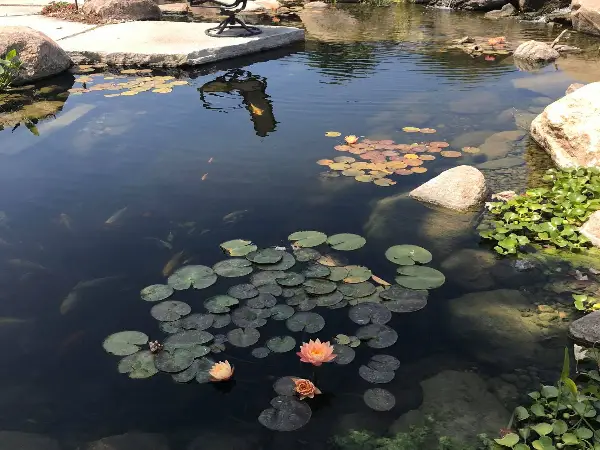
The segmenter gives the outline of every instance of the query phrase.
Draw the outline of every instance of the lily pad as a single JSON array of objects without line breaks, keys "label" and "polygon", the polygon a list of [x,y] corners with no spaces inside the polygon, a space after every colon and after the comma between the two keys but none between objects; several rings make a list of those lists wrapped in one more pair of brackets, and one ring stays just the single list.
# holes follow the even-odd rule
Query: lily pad
[{"label": "lily pad", "polygon": [[149,350],[143,350],[129,355],[120,360],[118,367],[118,372],[124,374],[128,374],[129,378],[136,379],[143,379],[148,378],[158,373],[158,369],[155,367],[154,356]]},{"label": "lily pad", "polygon": [[283,288],[280,286],[276,284],[266,284],[264,285],[258,286],[257,288],[260,294],[270,294],[276,296],[280,296],[283,292]]},{"label": "lily pad", "polygon": [[340,365],[344,365],[348,364],[353,361],[355,357],[355,350],[347,345],[334,344],[334,353],[336,356],[333,362]]},{"label": "lily pad", "polygon": [[103,343],[103,348],[109,353],[119,356],[127,356],[136,353],[140,350],[140,346],[147,344],[149,339],[147,335],[138,331],[121,331],[108,336]]},{"label": "lily pad", "polygon": [[293,431],[302,427],[308,423],[312,414],[311,410],[307,403],[298,400],[291,396],[278,396],[271,401],[272,407],[261,412],[258,419],[261,424],[267,428],[274,431]]},{"label": "lily pad", "polygon": [[155,355],[155,365],[158,370],[163,372],[172,373],[180,372],[190,367],[194,360],[194,355],[189,351],[185,349],[176,349],[172,352],[164,350]]},{"label": "lily pad", "polygon": [[250,278],[250,281],[254,286],[259,287],[263,285],[276,284],[277,279],[285,276],[285,272],[281,271],[262,271],[252,275]]},{"label": "lily pad", "polygon": [[184,330],[183,329],[180,319],[175,321],[161,322],[160,321],[159,326],[160,330],[166,333],[170,334],[177,333]]},{"label": "lily pad", "polygon": [[343,284],[338,287],[338,289],[344,296],[349,297],[355,298],[366,297],[376,292],[376,288],[371,282],[365,282],[354,284]]},{"label": "lily pad", "polygon": [[214,272],[219,276],[228,277],[238,277],[245,276],[251,273],[253,270],[251,262],[245,259],[241,258],[233,258],[216,263],[213,267]]},{"label": "lily pad", "polygon": [[239,347],[249,347],[257,343],[260,337],[260,333],[254,328],[238,328],[228,332],[227,337],[229,342],[233,345]]},{"label": "lily pad", "polygon": [[395,405],[395,398],[393,394],[388,391],[384,389],[378,388],[372,388],[374,389],[369,389],[364,393],[363,398],[364,401],[367,406],[376,411],[388,411],[392,409]]},{"label": "lily pad", "polygon": [[397,245],[389,248],[385,253],[386,258],[393,263],[401,265],[413,265],[417,262],[423,264],[429,263],[432,259],[432,254],[427,250],[421,247],[413,245]]},{"label": "lily pad", "polygon": [[141,291],[141,298],[146,301],[153,302],[161,301],[171,296],[174,291],[172,287],[168,285],[158,284],[148,286]]},{"label": "lily pad", "polygon": [[194,360],[192,364],[186,369],[181,372],[172,375],[173,380],[178,383],[187,383],[191,381],[196,378],[198,370],[201,365],[200,360]]},{"label": "lily pad", "polygon": [[342,293],[338,291],[333,292],[333,293],[325,295],[321,295],[314,298],[315,302],[317,306],[326,307],[331,307],[338,304],[343,301],[344,298]]},{"label": "lily pad", "polygon": [[209,353],[209,348],[203,345],[213,340],[213,335],[205,331],[197,330],[188,330],[171,335],[164,340],[164,351],[170,352],[174,352],[178,349],[184,349],[190,352],[195,357],[202,357]]},{"label": "lily pad", "polygon": [[279,395],[286,396],[295,396],[296,390],[295,383],[292,376],[286,376],[280,378],[274,383],[273,388],[275,392]]},{"label": "lily pad", "polygon": [[177,320],[184,316],[188,315],[191,311],[191,307],[186,303],[179,301],[173,301],[168,300],[160,303],[151,308],[150,313],[154,318],[160,321],[172,321]]},{"label": "lily pad", "polygon": [[277,304],[277,299],[273,295],[269,294],[259,294],[259,295],[247,301],[247,306],[251,308],[256,308],[260,309],[267,308],[271,308]]},{"label": "lily pad", "polygon": [[271,318],[274,320],[286,320],[292,316],[296,312],[292,306],[282,304],[278,304],[271,308]]},{"label": "lily pad", "polygon": [[317,279],[310,279],[305,281],[303,285],[305,290],[308,294],[317,295],[322,295],[329,294],[336,290],[337,286],[336,283],[327,280]]},{"label": "lily pad", "polygon": [[284,353],[293,350],[296,346],[296,342],[294,338],[290,336],[277,336],[273,337],[266,341],[266,347],[273,352],[278,353]]},{"label": "lily pad", "polygon": [[395,373],[392,371],[381,371],[375,370],[367,366],[363,365],[359,368],[359,375],[365,380],[371,383],[379,384],[388,383],[395,377]]},{"label": "lily pad", "polygon": [[389,288],[382,291],[378,295],[383,299],[388,300],[382,304],[392,312],[401,313],[405,313],[414,312],[422,309],[427,305],[428,291],[426,290],[413,290],[394,285]]},{"label": "lily pad", "polygon": [[336,343],[342,345],[346,345],[350,343],[350,337],[346,335],[342,334],[338,334],[335,338]]},{"label": "lily pad", "polygon": [[245,256],[249,253],[257,250],[257,246],[250,241],[239,239],[228,241],[220,244],[220,247],[230,256],[237,256],[235,257]]},{"label": "lily pad", "polygon": [[391,320],[392,315],[391,311],[384,306],[376,303],[363,303],[352,307],[349,311],[349,317],[355,324],[364,325],[371,323],[383,325]]},{"label": "lily pad", "polygon": [[228,295],[218,295],[209,298],[204,302],[204,306],[206,310],[212,313],[217,314],[227,313],[230,311],[231,307],[239,304],[239,299],[235,298]]},{"label": "lily pad", "polygon": [[231,317],[232,322],[237,326],[241,328],[256,328],[264,326],[268,321],[264,318],[259,316],[258,312],[244,306],[236,309],[232,312]]},{"label": "lily pad", "polygon": [[303,275],[307,278],[324,278],[329,276],[331,271],[327,266],[322,265],[318,263],[312,263],[303,271]]},{"label": "lily pad", "polygon": [[308,333],[316,333],[322,330],[325,325],[325,321],[323,317],[316,313],[310,312],[298,312],[288,319],[286,321],[286,326],[290,331],[295,332],[305,331]]},{"label": "lily pad", "polygon": [[289,241],[294,241],[294,245],[297,247],[305,247],[303,248],[315,247],[322,244],[326,242],[327,238],[327,235],[321,232],[315,231],[300,231],[292,234],[288,236]]},{"label": "lily pad", "polygon": [[197,367],[196,382],[201,384],[206,383],[211,381],[211,377],[210,372],[215,363],[214,361],[208,358],[202,358],[197,361]]},{"label": "lily pad", "polygon": [[269,349],[265,347],[256,347],[258,348],[254,348],[251,352],[251,355],[258,359],[262,359],[266,357],[271,353]]},{"label": "lily pad", "polygon": [[398,337],[397,332],[393,329],[385,325],[375,324],[370,324],[357,329],[356,336],[361,340],[366,341],[367,345],[370,347],[378,349],[390,347],[392,345],[397,341]]},{"label": "lily pad", "polygon": [[398,268],[398,272],[401,276],[396,277],[396,282],[400,285],[412,289],[431,289],[439,287],[443,285],[445,281],[445,277],[443,273],[433,268],[422,266],[407,266]]},{"label": "lily pad", "polygon": [[328,306],[328,309],[339,309],[347,307],[349,303],[348,302],[348,301],[344,299],[338,303]]},{"label": "lily pad", "polygon": [[214,317],[214,321],[212,325],[212,327],[218,329],[223,328],[227,326],[231,323],[231,316],[228,314],[215,314]]},{"label": "lily pad", "polygon": [[330,267],[330,273],[328,277],[330,281],[338,282],[344,280],[348,275],[349,270],[345,267]]},{"label": "lily pad", "polygon": [[216,282],[218,277],[210,267],[199,265],[188,265],[190,266],[185,266],[179,269],[168,278],[168,285],[177,290],[183,290],[188,289],[192,286],[196,289],[201,289],[206,288],[212,285]]},{"label": "lily pad", "polygon": [[346,266],[345,269],[348,270],[348,275],[342,280],[346,283],[350,283],[352,284],[364,282],[370,279],[372,275],[372,273],[367,267],[354,265],[352,266]]},{"label": "lily pad", "polygon": [[240,300],[253,298],[259,295],[259,292],[254,285],[250,284],[242,284],[236,285],[231,287],[228,291],[228,295],[235,298]]},{"label": "lily pad", "polygon": [[288,253],[289,252],[284,252],[282,258],[278,263],[272,264],[261,264],[260,267],[261,270],[270,271],[284,271],[289,269],[294,266],[296,261],[292,254]]},{"label": "lily pad", "polygon": [[300,249],[295,249],[293,253],[295,257],[298,261],[303,262],[313,261],[318,259],[322,256],[318,251],[311,248],[298,248]]},{"label": "lily pad", "polygon": [[283,258],[284,252],[273,248],[267,248],[255,251],[254,251],[246,255],[246,257],[248,260],[258,264],[273,264],[279,262]]},{"label": "lily pad", "polygon": [[209,328],[213,325],[215,318],[214,314],[207,314],[195,313],[187,316],[180,320],[180,327],[187,330],[205,330]]},{"label": "lily pad", "polygon": [[283,286],[289,287],[293,287],[301,285],[305,280],[305,276],[299,273],[293,272],[286,272],[285,276],[277,279],[277,283]]},{"label": "lily pad", "polygon": [[400,366],[400,361],[393,356],[380,354],[382,355],[374,355],[371,359],[367,364],[369,368],[379,371],[396,371]]},{"label": "lily pad", "polygon": [[316,299],[311,297],[307,297],[303,299],[296,305],[296,307],[297,311],[301,311],[301,312],[313,310],[317,305]]},{"label": "lily pad", "polygon": [[345,233],[344,233],[331,236],[327,239],[327,243],[335,250],[348,251],[356,250],[362,247],[366,244],[366,239],[361,236],[355,234]]}]

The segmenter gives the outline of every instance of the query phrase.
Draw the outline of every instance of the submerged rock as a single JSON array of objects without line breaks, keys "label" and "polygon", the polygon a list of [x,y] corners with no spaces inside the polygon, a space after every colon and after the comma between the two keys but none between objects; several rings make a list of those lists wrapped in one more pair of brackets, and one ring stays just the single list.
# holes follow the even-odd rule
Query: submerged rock
[{"label": "submerged rock", "polygon": [[571,15],[573,27],[576,30],[580,32],[596,35],[600,35],[600,0],[573,0],[571,7],[572,12]]},{"label": "submerged rock", "polygon": [[88,444],[84,449],[87,450],[130,450],[134,449],[153,450],[170,450],[166,437],[160,434],[150,433],[129,432],[127,433],[103,438],[99,440]]},{"label": "submerged rock", "polygon": [[586,346],[595,347],[600,341],[600,311],[595,311],[571,323],[569,330],[570,335],[578,344]]},{"label": "submerged rock", "polygon": [[516,8],[510,3],[505,5],[499,10],[490,11],[485,14],[483,18],[494,20],[498,20],[503,18],[507,18],[516,15]]},{"label": "submerged rock", "polygon": [[566,96],[549,105],[532,123],[530,132],[533,138],[538,144],[548,152],[556,165],[561,168],[588,167],[600,167],[600,82],[595,82],[580,88]]},{"label": "submerged rock", "polygon": [[547,44],[539,41],[530,40],[518,46],[513,55],[516,62],[526,63],[518,68],[527,67],[537,68],[549,63],[559,58],[560,54],[554,49]]},{"label": "submerged rock", "polygon": [[487,188],[484,176],[481,172],[474,167],[463,165],[447,170],[410,192],[410,197],[417,200],[457,211],[467,211],[476,207],[483,202],[487,194]]},{"label": "submerged rock", "polygon": [[579,231],[583,235],[588,238],[595,247],[600,247],[600,211],[595,211],[581,227]]},{"label": "submerged rock", "polygon": [[565,93],[565,95],[568,95],[585,86],[585,84],[579,83],[572,83],[567,89]]},{"label": "submerged rock", "polygon": [[497,263],[497,258],[489,251],[473,249],[463,249],[454,253],[441,263],[441,269],[448,279],[462,287],[469,290],[485,290],[491,288],[495,282],[489,270]]},{"label": "submerged rock", "polygon": [[144,20],[160,20],[161,16],[161,10],[156,2],[152,0],[87,0],[84,4],[83,9],[83,13],[96,15],[106,20],[125,20],[129,21]]},{"label": "submerged rock", "polygon": [[0,431],[0,450],[60,450],[58,442],[48,437],[39,434],[18,432],[14,431]]}]

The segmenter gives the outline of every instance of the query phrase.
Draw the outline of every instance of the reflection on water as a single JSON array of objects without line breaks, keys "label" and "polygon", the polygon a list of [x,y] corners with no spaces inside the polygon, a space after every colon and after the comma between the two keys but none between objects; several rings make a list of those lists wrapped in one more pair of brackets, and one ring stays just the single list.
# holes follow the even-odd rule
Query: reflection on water
[{"label": "reflection on water", "polygon": [[[19,117],[3,109],[0,154],[0,348],[4,359],[0,369],[0,429],[43,434],[69,450],[103,437],[136,431],[163,435],[124,437],[118,449],[151,448],[145,438],[174,450],[326,448],[330,436],[363,427],[380,433],[405,430],[408,424],[443,407],[447,418],[434,426],[436,435],[472,436],[504,426],[519,395],[542,380],[553,381],[563,339],[569,292],[547,286],[546,271],[538,267],[525,274],[480,245],[472,228],[478,216],[457,216],[410,201],[405,193],[458,161],[440,158],[429,162],[429,172],[399,179],[395,186],[383,188],[344,178],[322,178],[315,162],[332,152],[333,140],[323,135],[331,130],[410,145],[419,138],[401,130],[407,126],[437,129],[436,138],[454,149],[475,145],[482,152],[463,156],[459,163],[481,166],[495,190],[536,185],[548,160],[526,136],[529,120],[575,81],[591,81],[600,71],[589,49],[593,41],[579,35],[569,42],[587,51],[534,73],[518,72],[509,56],[490,61],[446,49],[452,39],[464,36],[505,36],[511,41],[533,38],[549,41],[558,33],[540,24],[483,21],[479,15],[427,9],[408,4],[390,8],[342,7],[304,20],[309,35],[306,44],[188,72],[155,73],[151,76],[172,76],[190,82],[162,95],[149,92],[107,98],[102,90],[68,96],[73,81],[51,80],[52,91],[40,87],[8,98],[27,112]],[[100,347],[104,337],[124,329],[146,330],[152,340],[162,336],[138,293],[143,286],[164,282],[164,267],[181,252],[190,263],[212,265],[224,258],[217,244],[235,238],[251,239],[261,246],[289,245],[287,235],[298,230],[320,230],[330,235],[346,231],[367,237],[367,244],[350,262],[368,267],[385,281],[396,275],[382,254],[393,244],[418,244],[433,252],[432,266],[449,273],[446,285],[432,293],[427,309],[393,319],[400,339],[387,352],[402,361],[393,381],[383,386],[396,397],[396,407],[384,414],[367,409],[361,396],[371,386],[359,377],[356,368],[331,367],[321,389],[329,394],[314,404],[312,421],[299,432],[273,434],[255,420],[272,397],[272,382],[299,369],[297,357],[291,353],[262,364],[234,351],[227,353],[236,366],[237,384],[228,394],[204,385],[177,385],[164,377],[137,382],[117,373],[114,362]],[[335,318],[348,322],[345,309],[330,313],[325,340],[340,332]],[[118,73],[95,74],[86,87],[111,82]],[[210,293],[199,291],[188,300],[198,309]],[[538,303],[549,306],[550,315],[538,314]],[[452,417],[468,417],[461,429]],[[26,109],[27,105],[42,105],[41,112]]]}]

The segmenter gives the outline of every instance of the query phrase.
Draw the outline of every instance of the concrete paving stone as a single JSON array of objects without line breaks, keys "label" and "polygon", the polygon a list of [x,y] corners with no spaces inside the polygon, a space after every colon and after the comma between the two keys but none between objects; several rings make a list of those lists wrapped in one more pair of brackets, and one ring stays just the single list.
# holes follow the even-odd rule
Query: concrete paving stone
[{"label": "concrete paving stone", "polygon": [[43,6],[0,6],[0,17],[21,16],[33,15],[40,14]]},{"label": "concrete paving stone", "polygon": [[54,18],[37,15],[31,15],[27,16],[22,16],[0,17],[0,26],[27,26],[43,33],[55,41],[87,31],[97,27],[97,25],[93,25],[67,21]]}]

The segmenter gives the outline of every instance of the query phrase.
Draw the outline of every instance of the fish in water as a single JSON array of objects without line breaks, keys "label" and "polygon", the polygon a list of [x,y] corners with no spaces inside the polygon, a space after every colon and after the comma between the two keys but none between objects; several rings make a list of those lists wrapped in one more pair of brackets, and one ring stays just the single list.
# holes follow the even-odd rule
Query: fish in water
[{"label": "fish in water", "polygon": [[28,323],[32,321],[32,319],[26,319],[11,317],[0,317],[0,326],[7,325],[17,325],[24,324]]},{"label": "fish in water", "polygon": [[105,221],[105,224],[110,225],[114,224],[122,218],[126,211],[127,211],[128,207],[127,206],[117,211],[112,215]]},{"label": "fish in water", "polygon": [[211,157],[208,161],[208,163],[212,163],[213,161],[213,157]]},{"label": "fish in water", "polygon": [[65,213],[61,213],[56,221],[56,223],[63,226],[70,231],[72,231],[71,223],[71,219],[69,215]]},{"label": "fish in water", "polygon": [[15,268],[25,269],[32,270],[48,270],[47,268],[37,263],[31,261],[20,259],[12,259],[8,261],[9,265]]},{"label": "fish in water", "polygon": [[166,248],[170,250],[172,249],[172,244],[168,242],[162,240],[158,238],[152,237],[147,237],[143,239],[151,240],[155,241],[158,245],[164,248]]},{"label": "fish in water", "polygon": [[60,306],[60,311],[62,315],[64,315],[74,308],[81,300],[83,298],[82,291],[90,288],[97,287],[109,282],[123,278],[120,276],[110,276],[108,277],[104,277],[87,280],[83,280],[79,282],[74,286],[66,297],[65,297]]},{"label": "fish in water", "polygon": [[208,176],[208,173],[205,173],[201,178],[202,181],[206,180]]},{"label": "fish in water", "polygon": [[232,224],[242,219],[249,211],[247,210],[238,210],[228,214],[223,217],[223,222],[227,224],[231,223]]},{"label": "fish in water", "polygon": [[169,276],[175,269],[179,264],[184,253],[184,251],[181,251],[176,254],[167,262],[162,271],[163,276]]}]

